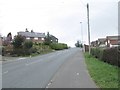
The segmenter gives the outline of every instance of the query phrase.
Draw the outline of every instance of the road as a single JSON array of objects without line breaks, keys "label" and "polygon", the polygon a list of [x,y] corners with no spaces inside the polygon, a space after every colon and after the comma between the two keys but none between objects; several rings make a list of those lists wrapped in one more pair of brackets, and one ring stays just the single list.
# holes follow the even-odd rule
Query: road
[{"label": "road", "polygon": [[[61,72],[61,68],[65,68],[66,65],[63,64],[66,64],[77,54],[81,52],[81,50],[77,48],[73,48],[71,49],[60,51],[53,52],[45,55],[41,55],[39,56],[20,59],[8,62],[3,62],[2,67],[2,88],[44,88],[48,87],[49,84],[54,77],[58,76],[58,72]],[[75,71],[76,74],[80,74],[78,73]],[[55,87],[54,84],[53,87]],[[62,86],[61,87],[62,89]]]}]

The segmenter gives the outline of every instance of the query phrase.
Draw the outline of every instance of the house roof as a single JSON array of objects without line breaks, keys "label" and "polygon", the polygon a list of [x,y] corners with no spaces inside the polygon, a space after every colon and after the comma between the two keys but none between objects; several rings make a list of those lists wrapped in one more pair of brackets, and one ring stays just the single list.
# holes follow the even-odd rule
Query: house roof
[{"label": "house roof", "polygon": [[106,38],[99,38],[98,41],[101,42],[105,42],[106,40]]},{"label": "house roof", "polygon": [[54,37],[56,36],[50,35],[52,39],[53,38],[57,39],[59,38]]},{"label": "house roof", "polygon": [[120,39],[120,36],[107,36],[107,39],[112,40],[116,40]]},{"label": "house roof", "polygon": [[119,42],[111,42],[111,45],[119,45]]},{"label": "house roof", "polygon": [[18,35],[21,35],[27,37],[32,37],[36,38],[40,37],[44,38],[45,37],[45,33],[41,33],[33,32],[18,32]]},{"label": "house roof", "polygon": [[110,40],[110,44],[113,45],[119,45],[120,43],[119,44],[120,40],[120,36],[107,36],[107,39]]},{"label": "house roof", "polygon": [[91,44],[96,44],[97,43],[97,39],[96,41],[92,41]]}]

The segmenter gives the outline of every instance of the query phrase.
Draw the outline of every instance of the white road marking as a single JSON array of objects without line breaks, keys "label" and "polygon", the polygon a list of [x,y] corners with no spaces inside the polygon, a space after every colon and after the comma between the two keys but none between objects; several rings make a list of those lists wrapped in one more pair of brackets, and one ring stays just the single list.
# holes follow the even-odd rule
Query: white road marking
[{"label": "white road marking", "polygon": [[50,83],[45,87],[47,88],[51,85],[53,81],[51,79]]},{"label": "white road marking", "polygon": [[49,83],[48,86],[52,84],[50,83]]},{"label": "white road marking", "polygon": [[45,87],[48,88],[48,87],[49,86]]},{"label": "white road marking", "polygon": [[18,58],[18,60],[22,60],[27,58]]},{"label": "white road marking", "polygon": [[79,73],[76,74],[79,75]]},{"label": "white road marking", "polygon": [[4,73],[3,71],[3,74],[7,74],[8,72],[9,71],[5,71]]},{"label": "white road marking", "polygon": [[29,63],[24,64],[26,65],[26,66],[38,63],[39,62],[41,62],[41,60],[37,61],[36,61]]},{"label": "white road marking", "polygon": [[51,79],[51,84],[53,82]]}]

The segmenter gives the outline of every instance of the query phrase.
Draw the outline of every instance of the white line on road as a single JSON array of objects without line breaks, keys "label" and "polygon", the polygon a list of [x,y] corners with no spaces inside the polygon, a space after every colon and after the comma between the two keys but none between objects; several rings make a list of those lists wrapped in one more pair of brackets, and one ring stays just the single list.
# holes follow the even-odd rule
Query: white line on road
[{"label": "white line on road", "polygon": [[9,72],[7,71],[6,71],[1,74],[7,74]]},{"label": "white line on road", "polygon": [[79,73],[76,74],[79,75]]},{"label": "white line on road", "polygon": [[37,61],[36,61],[29,63],[24,64],[26,65],[26,66],[38,63],[39,62],[41,62],[41,60]]},{"label": "white line on road", "polygon": [[18,60],[22,60],[27,58],[18,58]]},{"label": "white line on road", "polygon": [[49,86],[45,87],[48,88],[48,87]]}]

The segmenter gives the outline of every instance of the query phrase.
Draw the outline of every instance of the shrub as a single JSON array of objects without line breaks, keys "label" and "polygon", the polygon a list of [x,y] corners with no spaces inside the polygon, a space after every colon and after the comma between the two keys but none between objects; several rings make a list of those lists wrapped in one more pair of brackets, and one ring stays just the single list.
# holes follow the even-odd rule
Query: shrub
[{"label": "shrub", "polygon": [[24,51],[25,53],[24,49],[20,48],[14,48],[12,54],[15,55],[16,54],[18,56],[24,55]]},{"label": "shrub", "polygon": [[23,46],[25,49],[29,49],[32,48],[33,44],[34,43],[30,40],[26,40],[23,45]]},{"label": "shrub", "polygon": [[37,51],[37,49],[36,48],[33,48],[29,49],[29,52],[32,53],[36,53]]},{"label": "shrub", "polygon": [[94,56],[95,56],[95,48],[91,48],[91,55]]},{"label": "shrub", "polygon": [[120,56],[120,53],[119,55],[117,47],[113,48],[109,48],[105,49],[103,53],[102,60],[114,65],[117,65],[118,67],[118,56]]},{"label": "shrub", "polygon": [[91,48],[91,55],[97,58],[102,59],[103,51],[105,49],[99,48]]},{"label": "shrub", "polygon": [[25,40],[25,37],[21,36],[22,35],[18,35],[14,38],[13,43],[14,48],[22,48],[22,45]]},{"label": "shrub", "polygon": [[4,47],[0,46],[0,55],[2,55],[2,52],[3,48]]},{"label": "shrub", "polygon": [[68,48],[67,44],[61,43],[53,43],[49,45],[51,46],[50,47],[55,50],[59,50],[68,49]]},{"label": "shrub", "polygon": [[120,56],[120,47],[116,48],[118,47],[114,47],[112,48],[104,48],[106,49],[100,48],[92,48],[91,51],[91,55],[97,58],[98,58],[98,59],[111,64],[114,65],[118,66],[119,65],[120,67],[120,58],[119,60]]},{"label": "shrub", "polygon": [[120,45],[118,48],[118,65],[120,68]]}]

